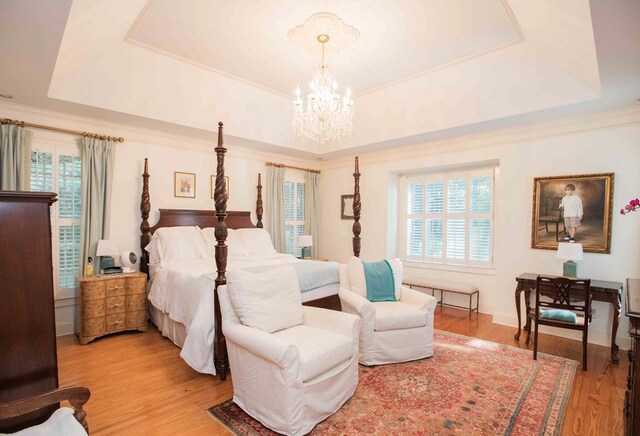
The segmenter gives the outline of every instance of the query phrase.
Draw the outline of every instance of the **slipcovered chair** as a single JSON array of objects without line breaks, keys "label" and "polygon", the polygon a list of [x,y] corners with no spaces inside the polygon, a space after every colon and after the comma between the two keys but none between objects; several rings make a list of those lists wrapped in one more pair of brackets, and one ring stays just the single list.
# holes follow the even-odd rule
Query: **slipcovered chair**
[{"label": "slipcovered chair", "polygon": [[360,334],[359,362],[366,366],[403,362],[429,357],[433,355],[434,312],[437,304],[437,299],[424,293],[402,286],[402,265],[398,259],[390,261],[395,281],[395,301],[370,302],[367,298],[365,280],[361,261],[353,256],[348,263],[340,266],[340,286],[339,295],[343,311],[357,315],[361,319]]},{"label": "slipcovered chair", "polygon": [[[299,287],[295,270],[289,265],[258,274],[241,271],[228,272],[227,285],[219,287],[218,293],[222,319],[222,327],[226,340],[234,393],[233,401],[247,413],[267,427],[277,432],[289,435],[301,435],[310,432],[316,424],[333,414],[354,394],[358,381],[358,347],[359,319],[353,315],[331,310],[302,306]],[[287,296],[282,298],[283,289]]]},{"label": "slipcovered chair", "polygon": [[[35,436],[86,436],[88,432],[88,426],[85,418],[86,414],[83,407],[90,398],[90,392],[88,388],[80,386],[74,386],[55,389],[51,391],[6,403],[0,403],[0,428],[6,428],[5,423],[14,431],[20,430],[10,435]],[[14,428],[16,418],[24,416],[49,406],[56,405],[65,400],[69,401],[71,407],[63,407],[56,409],[46,421],[40,424],[24,428]],[[0,436],[6,434],[0,432]]]}]

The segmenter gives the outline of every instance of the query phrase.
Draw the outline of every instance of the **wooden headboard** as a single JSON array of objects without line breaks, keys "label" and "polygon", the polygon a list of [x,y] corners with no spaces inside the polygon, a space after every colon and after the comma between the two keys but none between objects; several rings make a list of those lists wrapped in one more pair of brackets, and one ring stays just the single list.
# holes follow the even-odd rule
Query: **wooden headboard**
[{"label": "wooden headboard", "polygon": [[[211,227],[215,227],[217,220],[214,210],[196,210],[174,209],[159,209],[160,213],[159,220],[156,225],[150,228],[149,231],[152,235],[157,229],[165,227],[186,226],[198,226],[202,228]],[[226,223],[228,228],[234,229],[245,228],[253,228],[257,227],[251,222],[250,216],[251,212],[247,211],[227,211]]]}]

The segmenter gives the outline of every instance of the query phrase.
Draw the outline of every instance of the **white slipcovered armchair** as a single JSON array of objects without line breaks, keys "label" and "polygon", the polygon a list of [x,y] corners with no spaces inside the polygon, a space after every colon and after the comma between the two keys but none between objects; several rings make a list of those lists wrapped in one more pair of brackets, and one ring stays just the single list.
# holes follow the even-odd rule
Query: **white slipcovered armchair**
[{"label": "white slipcovered armchair", "polygon": [[316,424],[334,413],[354,394],[358,381],[358,348],[359,318],[342,312],[303,306],[303,324],[270,333],[242,324],[231,302],[227,286],[221,286],[218,291],[222,318],[222,327],[226,340],[234,392],[233,401],[246,412],[266,426],[277,432],[289,435],[301,435],[310,432]]},{"label": "white slipcovered armchair", "polygon": [[409,361],[432,356],[433,354],[434,312],[438,302],[434,297],[406,287],[401,286],[401,269],[398,278],[397,301],[371,302],[365,297],[351,290],[349,269],[351,265],[340,265],[340,286],[339,295],[343,311],[357,315],[361,319],[360,334],[359,362],[364,365],[376,365]]}]

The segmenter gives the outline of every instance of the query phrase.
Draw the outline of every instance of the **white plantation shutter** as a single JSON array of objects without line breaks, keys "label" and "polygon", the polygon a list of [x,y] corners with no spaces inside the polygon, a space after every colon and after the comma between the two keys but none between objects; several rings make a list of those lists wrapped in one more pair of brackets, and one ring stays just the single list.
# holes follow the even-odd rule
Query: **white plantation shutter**
[{"label": "white plantation shutter", "polygon": [[487,176],[479,177],[470,177],[470,218],[469,241],[469,261],[485,264],[491,263],[492,259],[492,199],[493,195],[492,190],[493,181],[492,177]]},{"label": "white plantation shutter", "polygon": [[427,183],[427,213],[444,213],[444,183],[440,181],[431,181]]},{"label": "white plantation shutter", "polygon": [[447,222],[446,244],[447,248],[447,259],[454,260],[464,260],[466,256],[466,252],[465,248],[466,242],[466,220],[462,219],[448,219]]},{"label": "white plantation shutter", "polygon": [[73,154],[51,152],[37,150],[31,153],[31,190],[42,192],[58,192],[58,201],[52,205],[52,239],[54,274],[56,281],[56,292],[76,287],[76,277],[80,272],[80,229],[81,207],[81,183],[82,170],[80,157]]},{"label": "white plantation shutter", "polygon": [[407,228],[407,256],[418,257],[422,256],[423,237],[422,230],[422,219],[408,219]]},{"label": "white plantation shutter", "polygon": [[59,267],[58,265],[59,277],[58,282],[60,288],[71,288],[75,287],[75,281],[76,277],[79,273],[80,267],[80,225],[59,226],[59,241],[58,245],[59,251]]},{"label": "white plantation shutter", "polygon": [[473,261],[483,262],[487,262],[491,260],[491,220],[487,218],[483,219],[470,219],[469,246],[469,259]]},{"label": "white plantation shutter", "polygon": [[422,215],[424,207],[424,198],[423,185],[420,181],[408,184],[407,189],[407,235],[406,256],[421,258],[423,254],[423,220]]},{"label": "white plantation shutter", "polygon": [[301,257],[301,249],[298,245],[299,236],[306,234],[305,231],[305,216],[306,194],[306,187],[304,182],[294,181],[285,181],[285,231],[286,253],[294,255],[297,257]]},{"label": "white plantation shutter", "polygon": [[488,177],[477,178],[479,177],[472,177],[470,180],[470,213],[489,213],[491,210],[491,179]]},{"label": "white plantation shutter", "polygon": [[443,236],[443,230],[442,219],[426,219],[426,251],[425,253],[426,257],[435,258],[442,258]]},{"label": "white plantation shutter", "polygon": [[405,219],[401,221],[406,227],[406,239],[402,242],[408,260],[419,260],[431,263],[478,266],[492,266],[493,216],[493,168],[488,168],[463,172],[405,177],[406,197]]},{"label": "white plantation shutter", "polygon": [[407,188],[407,204],[408,208],[407,213],[410,214],[421,214],[423,211],[423,187],[422,183],[410,183]]},{"label": "white plantation shutter", "polygon": [[53,192],[53,157],[52,153],[32,151],[31,154],[31,172],[30,181],[31,191],[40,192]]},{"label": "white plantation shutter", "polygon": [[466,179],[458,179],[456,180],[449,180],[447,186],[447,213],[464,213],[466,209]]}]

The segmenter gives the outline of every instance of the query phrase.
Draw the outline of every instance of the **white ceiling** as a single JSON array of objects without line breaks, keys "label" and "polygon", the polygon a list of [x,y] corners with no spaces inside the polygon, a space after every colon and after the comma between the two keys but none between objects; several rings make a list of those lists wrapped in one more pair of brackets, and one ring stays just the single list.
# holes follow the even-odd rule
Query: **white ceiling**
[{"label": "white ceiling", "polygon": [[[562,0],[504,0],[428,0],[368,1],[363,9],[362,2],[326,0],[320,10],[315,1],[183,0],[106,0],[99,2],[60,0],[0,0],[0,92],[14,95],[17,103],[91,116],[112,121],[213,139],[218,119],[225,121],[229,142],[300,156],[323,158],[388,147],[633,105],[640,94],[640,2],[624,0]],[[311,14],[322,11],[334,12],[361,31],[360,41],[329,60],[339,80],[357,90],[354,136],[322,147],[292,136],[290,91],[299,83],[306,83],[319,58],[299,52],[293,55],[285,34]]]},{"label": "white ceiling", "polygon": [[[313,52],[299,49],[288,40],[287,33],[318,11],[317,1],[283,0],[276,2],[241,0],[230,2],[153,0],[143,9],[125,38],[128,42],[263,87],[290,98],[297,84],[305,89],[312,72],[320,64],[321,46],[311,35]],[[328,65],[334,70],[343,90],[349,84],[356,96],[371,90],[521,40],[521,36],[506,4],[499,0],[408,0],[393,2],[386,0],[368,0],[364,9],[361,2],[327,1],[321,5],[360,31],[360,38],[354,45],[336,54],[332,46],[340,41],[330,40],[327,44],[326,53]]]}]

